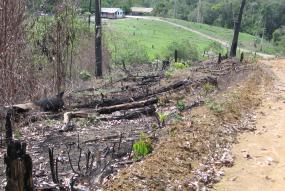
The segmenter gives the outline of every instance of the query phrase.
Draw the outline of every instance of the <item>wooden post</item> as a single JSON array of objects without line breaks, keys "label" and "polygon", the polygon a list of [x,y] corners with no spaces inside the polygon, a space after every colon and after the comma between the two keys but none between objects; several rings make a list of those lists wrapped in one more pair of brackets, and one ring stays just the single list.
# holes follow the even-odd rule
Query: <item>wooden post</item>
[{"label": "wooden post", "polygon": [[221,53],[219,53],[218,59],[218,63],[219,65],[222,61],[222,57]]},{"label": "wooden post", "polygon": [[179,51],[175,50],[174,59],[175,57],[175,62],[178,62],[178,52]]},{"label": "wooden post", "polygon": [[5,190],[8,191],[32,191],[34,190],[33,186],[32,171],[32,161],[31,157],[27,154],[26,153],[26,144],[18,141],[14,142],[12,141],[8,144],[7,153],[6,155],[5,153],[4,161],[6,165],[6,174],[7,184]]},{"label": "wooden post", "polygon": [[243,62],[244,58],[244,52],[241,53],[240,62]]},{"label": "wooden post", "polygon": [[230,53],[230,57],[235,57],[236,55],[237,48],[238,44],[239,33],[240,31],[242,18],[243,12],[246,2],[246,0],[242,0],[242,1],[239,14],[238,20],[236,24],[235,23],[234,35],[233,39]]},{"label": "wooden post", "polygon": [[96,59],[95,72],[96,77],[102,77],[103,73],[102,72],[102,36],[101,19],[101,0],[95,0],[95,37],[95,55]]}]

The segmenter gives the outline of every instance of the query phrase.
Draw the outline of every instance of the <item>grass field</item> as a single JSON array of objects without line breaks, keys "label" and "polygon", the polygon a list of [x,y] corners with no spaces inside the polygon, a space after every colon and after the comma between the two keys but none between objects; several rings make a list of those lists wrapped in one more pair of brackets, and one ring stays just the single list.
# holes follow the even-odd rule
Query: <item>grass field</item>
[{"label": "grass field", "polygon": [[[175,42],[184,41],[189,40],[198,51],[202,54],[205,48],[209,46],[213,41],[204,38],[197,34],[169,25],[169,24],[157,21],[138,19],[123,19],[121,20],[115,20],[107,21],[104,27],[108,35],[115,36],[122,35],[129,40],[133,40],[137,42],[137,46],[141,46],[146,48],[148,56],[152,60],[163,57],[164,53],[169,45]],[[115,41],[110,41],[108,43],[110,47]]]},{"label": "grass field", "polygon": [[[229,42],[231,42],[233,37],[233,30],[209,25],[205,24],[195,23],[182,20],[166,18],[163,19],[180,25],[185,26],[203,33],[216,38],[222,40]],[[266,53],[271,54],[278,54],[278,51],[276,47],[269,42],[265,40],[264,39],[262,44],[262,39],[249,34],[244,33],[240,33],[239,40],[239,47],[254,51]]]},{"label": "grass field", "polygon": [[[135,43],[135,47],[142,47],[145,49],[150,60],[155,60],[156,58],[163,59],[164,54],[169,46],[174,42],[185,41],[190,41],[193,46],[196,47],[199,52],[201,60],[205,49],[211,45],[213,41],[205,38],[195,33],[187,31],[178,27],[173,26],[167,23],[154,20],[149,20],[129,18],[128,19],[114,20],[107,20],[104,25],[105,34],[112,38],[108,40],[108,47],[111,47],[120,42],[113,39],[124,39],[125,43]],[[166,19],[169,21],[194,29],[203,33],[221,40],[231,42],[233,34],[233,30],[202,24],[198,24],[180,20]],[[263,42],[264,51],[260,51],[260,45],[261,39],[251,35],[243,33],[241,32],[239,46],[249,50],[267,53],[271,54],[275,54],[276,52],[273,45],[266,41]],[[256,47],[253,45],[256,40]]]}]

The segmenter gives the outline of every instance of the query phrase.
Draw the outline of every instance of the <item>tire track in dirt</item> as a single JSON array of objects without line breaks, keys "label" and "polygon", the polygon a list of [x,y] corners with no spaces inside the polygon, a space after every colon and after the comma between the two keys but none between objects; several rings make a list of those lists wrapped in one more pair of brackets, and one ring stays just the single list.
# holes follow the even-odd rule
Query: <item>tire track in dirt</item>
[{"label": "tire track in dirt", "polygon": [[264,61],[265,66],[274,74],[274,87],[265,97],[261,106],[256,112],[256,131],[252,133],[246,133],[239,136],[239,143],[233,147],[233,153],[236,158],[235,165],[231,168],[224,168],[225,176],[222,181],[215,186],[214,190],[223,191],[281,191],[285,189],[285,110],[285,59],[281,60],[269,61]]}]

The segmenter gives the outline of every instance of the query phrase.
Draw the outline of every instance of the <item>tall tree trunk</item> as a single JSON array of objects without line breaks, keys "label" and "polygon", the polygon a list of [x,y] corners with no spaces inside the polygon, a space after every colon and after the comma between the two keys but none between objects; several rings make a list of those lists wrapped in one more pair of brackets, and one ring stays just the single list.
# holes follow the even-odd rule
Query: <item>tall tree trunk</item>
[{"label": "tall tree trunk", "polygon": [[95,35],[95,55],[96,59],[95,72],[96,77],[102,77],[102,36],[101,19],[101,0],[95,0],[95,19],[96,25],[95,23],[96,30]]},{"label": "tall tree trunk", "polygon": [[237,48],[238,44],[239,33],[240,31],[242,18],[243,12],[246,2],[246,0],[242,0],[239,14],[237,23],[235,24],[234,35],[231,48],[230,55],[231,57],[235,57],[236,55]]}]

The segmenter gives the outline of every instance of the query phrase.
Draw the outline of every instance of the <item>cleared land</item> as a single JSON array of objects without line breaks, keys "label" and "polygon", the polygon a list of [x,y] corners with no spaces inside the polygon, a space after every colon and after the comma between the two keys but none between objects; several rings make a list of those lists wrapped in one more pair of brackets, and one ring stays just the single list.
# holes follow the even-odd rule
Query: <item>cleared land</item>
[{"label": "cleared land", "polygon": [[[233,30],[220,27],[197,23],[185,21],[184,20],[172,19],[167,18],[163,20],[166,20],[184,26],[185,26],[198,31],[205,34],[224,41],[231,42],[233,35]],[[261,52],[269,54],[276,54],[279,52],[278,51],[274,45],[273,45],[269,42],[258,37],[245,33],[240,33],[239,40],[239,47],[254,51]]]},{"label": "cleared land", "polygon": [[[157,58],[164,58],[167,49],[173,42],[190,41],[193,46],[196,47],[200,54],[200,59],[207,48],[214,42],[212,39],[208,39],[201,35],[170,24],[166,22],[161,22],[160,18],[146,17],[148,18],[129,18],[121,20],[115,20],[107,21],[105,25],[105,29],[108,39],[108,46],[113,47],[117,43],[123,43],[118,40],[113,40],[124,37],[126,42],[129,44],[135,44],[135,46],[145,49],[151,61]],[[181,20],[171,19],[162,19],[169,22],[170,22],[189,28],[216,39],[230,44],[233,34],[232,30],[214,26],[189,22]],[[270,54],[276,54],[278,53],[275,47],[269,42],[257,37],[245,33],[241,33],[239,47],[245,49],[255,52],[260,52]],[[109,36],[113,36],[110,41]],[[114,48],[111,49],[113,54]],[[260,49],[262,45],[263,49]]]},{"label": "cleared land", "polygon": [[[154,20],[134,19],[124,19],[122,20],[117,20],[107,21],[105,27],[107,34],[112,36],[112,39],[122,36],[127,37],[127,40],[131,42],[135,42],[137,46],[141,46],[146,48],[148,56],[152,60],[163,57],[168,46],[172,44],[173,42],[177,42],[189,40],[197,49],[201,55],[204,51],[213,41],[206,39],[199,35],[185,30],[180,28],[169,25],[169,24]],[[112,46],[116,43],[121,43],[113,40],[108,41],[108,46]]]}]

